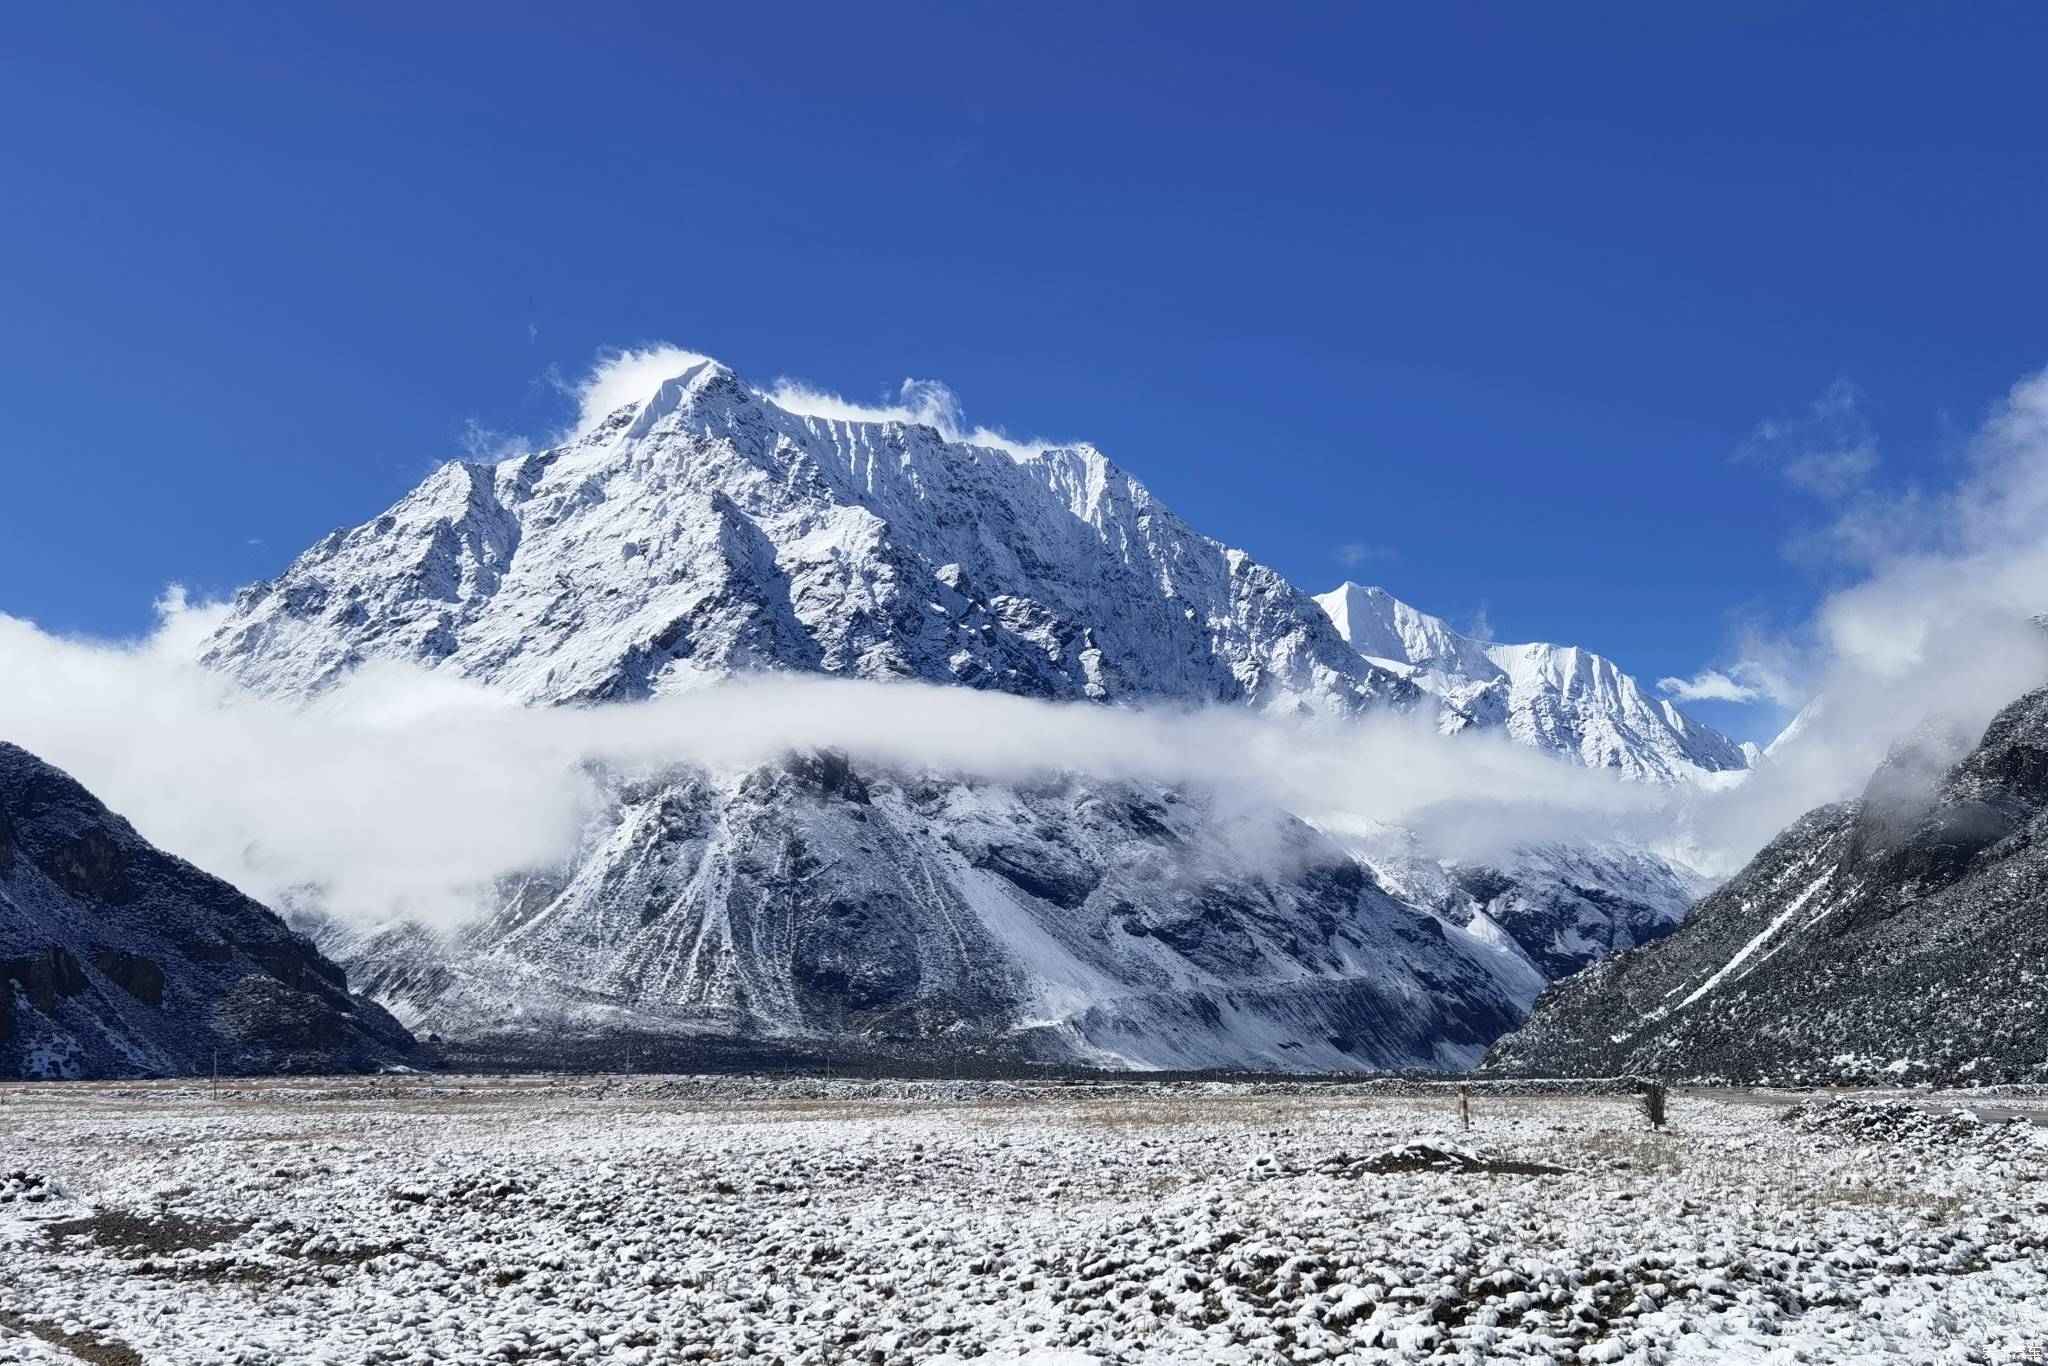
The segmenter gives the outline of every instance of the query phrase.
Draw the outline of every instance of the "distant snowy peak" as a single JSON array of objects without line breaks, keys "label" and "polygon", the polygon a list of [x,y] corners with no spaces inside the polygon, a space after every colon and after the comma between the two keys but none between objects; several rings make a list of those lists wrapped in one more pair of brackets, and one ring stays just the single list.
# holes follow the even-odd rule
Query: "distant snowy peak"
[{"label": "distant snowy peak", "polygon": [[246,590],[204,654],[205,661],[266,692],[306,695],[372,659],[399,659],[471,677],[536,703],[648,696],[742,671],[789,670],[910,678],[1061,699],[1214,701],[1339,714],[1421,698],[1414,686],[1354,653],[1306,594],[1248,556],[1195,533],[1092,447],[997,445],[950,439],[928,424],[831,418],[785,408],[716,362],[699,361],[560,446],[491,466],[450,463],[374,522],[328,536],[275,580]]},{"label": "distant snowy peak", "polygon": [[1484,645],[1451,629],[1445,621],[1412,608],[1382,589],[1348,582],[1316,599],[1346,640],[1363,655],[1382,658],[1407,666],[1422,666],[1446,662],[1468,669],[1485,667]]},{"label": "distant snowy peak", "polygon": [[1442,620],[1408,606],[1382,589],[1348,583],[1316,599],[1339,632],[1365,660],[1400,673],[1441,700],[1441,727],[1448,733],[1475,726],[1501,729],[1518,742],[1561,753],[1589,767],[1611,769],[1635,780],[1671,782],[1750,768],[1754,756],[1741,745],[1691,719],[1668,701],[1651,697],[1611,660],[1576,647],[1543,644],[1497,644],[1462,635]]},{"label": "distant snowy peak", "polygon": [[1825,697],[1814,697],[1791,719],[1771,742],[1760,751],[1761,757],[1773,760],[1781,759],[1791,747],[1801,743],[1801,737],[1807,734],[1819,719],[1826,713]]}]

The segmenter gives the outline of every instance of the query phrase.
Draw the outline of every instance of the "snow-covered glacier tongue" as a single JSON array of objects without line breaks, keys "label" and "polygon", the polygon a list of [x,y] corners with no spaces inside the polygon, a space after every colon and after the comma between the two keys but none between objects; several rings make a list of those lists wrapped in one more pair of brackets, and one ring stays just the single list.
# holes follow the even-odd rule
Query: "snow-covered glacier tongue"
[{"label": "snow-covered glacier tongue", "polygon": [[[1414,892],[1396,895],[1347,844],[1246,795],[1066,772],[1026,783],[855,763],[830,749],[733,770],[691,765],[609,779],[611,799],[573,857],[537,861],[466,926],[325,926],[322,945],[417,1031],[509,1050],[642,1035],[824,1052],[1013,1057],[1118,1066],[1361,1069],[1471,1065],[1553,975],[1675,924],[1691,887],[1656,859],[1525,854],[1486,870],[1399,863]],[[493,464],[449,463],[378,519],[321,540],[275,580],[246,589],[201,652],[203,662],[261,694],[310,701],[370,664],[399,664],[475,682],[532,707],[627,704],[764,672],[903,679],[1078,703],[1227,707],[1328,721],[1446,706],[1445,669],[1349,641],[1333,614],[1266,566],[1193,531],[1093,448],[968,440],[925,423],[826,416],[776,399],[702,360],[551,449]],[[1465,681],[1500,695],[1512,738],[1657,782],[1735,764],[1706,740],[1667,755],[1669,733],[1614,724],[1588,744],[1564,744],[1604,711],[1552,713],[1586,694],[1567,665],[1546,704],[1500,664]],[[1594,689],[1634,684],[1598,660]]]}]

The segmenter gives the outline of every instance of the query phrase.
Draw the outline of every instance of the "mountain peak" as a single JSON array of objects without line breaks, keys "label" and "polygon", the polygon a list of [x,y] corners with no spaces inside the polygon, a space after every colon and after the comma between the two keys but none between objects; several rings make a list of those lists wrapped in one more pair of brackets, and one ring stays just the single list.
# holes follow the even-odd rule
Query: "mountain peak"
[{"label": "mountain peak", "polygon": [[1668,701],[1652,698],[1611,660],[1580,647],[1542,643],[1508,644],[1482,640],[1456,631],[1442,620],[1407,605],[1382,588],[1347,582],[1315,599],[1347,642],[1366,659],[1386,663],[1441,699],[1440,726],[1447,734],[1471,727],[1502,729],[1517,741],[1557,752],[1590,767],[1612,769],[1637,780],[1670,781],[1749,768],[1754,761],[1743,747],[1688,717]]},{"label": "mountain peak", "polygon": [[[760,391],[711,359],[669,350],[623,357],[585,396],[586,426],[569,442],[495,466],[451,465],[387,513],[318,543],[276,580],[246,592],[204,648],[203,662],[264,693],[305,698],[378,660],[461,676],[526,704],[638,699],[739,675],[781,671],[922,682],[1109,705],[1225,706],[1335,716],[1440,702],[1460,726],[1491,717],[1521,741],[1657,776],[1662,751],[1598,709],[1607,692],[1580,680],[1576,653],[1551,672],[1497,664],[1487,646],[1373,588],[1351,585],[1340,595],[1345,627],[1267,565],[1194,531],[1091,446],[1021,444],[962,426],[958,408],[913,385],[896,408],[865,408],[780,385]],[[1453,897],[1465,920],[1394,901],[1336,844],[1292,816],[1090,781],[1060,792],[873,773],[819,783],[799,760],[747,775],[683,769],[594,825],[564,882],[535,874],[549,909],[506,907],[424,958],[417,937],[379,936],[345,952],[380,994],[472,1029],[519,1018],[548,1033],[618,1008],[752,1035],[978,1031],[1052,1056],[1174,1065],[1461,1066],[1514,1019],[1541,973],[1497,948],[1489,924],[1546,941],[1575,926],[1553,965],[1664,922],[1681,885],[1637,862],[1548,863],[1524,876],[1467,871],[1487,893]],[[1531,888],[1518,910],[1499,901],[1508,884]]]},{"label": "mountain peak", "polygon": [[[1459,633],[1442,619],[1415,609],[1378,586],[1363,586],[1348,581],[1336,590],[1315,598],[1341,634],[1363,658],[1393,665],[1399,670],[1416,670],[1461,679],[1491,676],[1496,670],[1485,657],[1483,643]],[[1447,730],[1461,729],[1466,722],[1446,725]]]},{"label": "mountain peak", "polygon": [[672,374],[653,383],[651,387],[614,407],[597,425],[593,434],[612,441],[632,441],[644,438],[664,419],[692,408],[707,399],[748,404],[755,397],[731,368],[709,357],[694,357]]},{"label": "mountain peak", "polygon": [[[1315,603],[1269,568],[1192,530],[1090,446],[1023,446],[946,429],[958,416],[860,407],[751,388],[730,368],[710,358],[669,351],[625,358],[584,401],[611,409],[569,443],[497,466],[447,468],[385,515],[315,545],[278,579],[244,594],[202,658],[263,690],[288,693],[326,685],[370,659],[393,658],[458,673],[542,703],[642,696],[741,671],[784,669],[941,682],[1054,698],[1248,703],[1261,708],[1341,713],[1418,696],[1412,686],[1350,650]],[[965,595],[946,584],[948,571],[986,595]]]}]

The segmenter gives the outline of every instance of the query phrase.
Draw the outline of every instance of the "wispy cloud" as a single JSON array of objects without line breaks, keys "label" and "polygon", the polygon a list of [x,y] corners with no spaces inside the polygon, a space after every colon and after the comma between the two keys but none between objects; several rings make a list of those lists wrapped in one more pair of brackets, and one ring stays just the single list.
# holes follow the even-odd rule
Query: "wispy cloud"
[{"label": "wispy cloud", "polygon": [[1347,568],[1356,568],[1372,563],[1394,560],[1398,554],[1391,548],[1379,545],[1357,542],[1339,544],[1333,551],[1334,557]]},{"label": "wispy cloud", "polygon": [[1704,669],[1690,678],[1666,677],[1658,680],[1658,689],[1665,695],[1679,701],[1710,701],[1740,703],[1752,703],[1774,698],[1771,690],[1760,682],[1743,681],[1742,675],[1749,671],[1746,665],[1738,665],[1726,672],[1718,669]]},{"label": "wispy cloud", "polygon": [[1923,532],[1940,499],[1910,484],[1887,484],[1878,435],[1868,416],[1868,402],[1862,390],[1848,380],[1838,380],[1799,415],[1761,422],[1736,451],[1736,460],[1767,469],[1786,483],[1819,500],[1826,520],[1796,532],[1784,545],[1791,559],[1831,571],[1866,571],[1893,558]]},{"label": "wispy cloud", "polygon": [[765,397],[787,411],[833,421],[913,423],[931,426],[949,441],[965,442],[1027,456],[1057,444],[1043,439],[1019,440],[995,429],[968,423],[958,396],[945,384],[929,379],[903,379],[894,399],[872,404],[855,402],[796,379],[781,376],[762,391]]},{"label": "wispy cloud", "polygon": [[[800,379],[784,376],[758,391],[763,397],[790,412],[832,421],[909,423],[932,426],[950,441],[967,442],[1027,457],[1058,443],[1039,438],[1020,440],[992,427],[968,423],[960,400],[948,386],[934,379],[903,379],[892,397],[870,403],[851,400]],[[573,426],[562,438],[589,432],[618,408],[653,395],[661,384],[713,358],[663,341],[630,348],[613,348],[600,352],[586,372],[574,378],[551,377],[552,385],[575,400],[578,412]]]},{"label": "wispy cloud", "polygon": [[1663,677],[1656,682],[1660,693],[1677,701],[1709,701],[1751,704],[1770,704],[1791,710],[1806,701],[1808,684],[1798,676],[1806,660],[1786,639],[1753,622],[1743,627],[1729,661],[1706,667],[1689,677]]},{"label": "wispy cloud", "polygon": [[[1976,735],[2000,706],[2048,681],[2048,637],[2031,620],[2048,606],[2048,371],[2022,379],[1993,408],[1967,447],[1962,476],[1945,492],[1865,486],[1838,501],[1832,521],[1818,533],[1840,571],[1858,575],[1851,585],[1826,597],[1805,627],[1773,637],[1753,636],[1735,653],[1758,667],[1722,669],[1737,687],[1754,689],[1789,707],[1816,696],[1825,704],[1811,712],[1771,766],[1756,774],[1744,801],[1719,804],[1708,811],[1701,837],[1722,847],[1751,847],[1809,808],[1858,792],[1895,738],[1924,721],[1960,734]],[[1843,398],[1823,414],[1840,418]]]},{"label": "wispy cloud", "polygon": [[571,397],[578,407],[572,435],[588,432],[621,407],[651,397],[664,382],[711,358],[664,342],[653,342],[630,348],[613,348],[600,352],[588,371],[574,379],[555,378],[556,386]]},{"label": "wispy cloud", "polygon": [[1013,782],[1062,773],[1197,788],[1250,809],[1287,811],[1349,830],[1384,823],[1419,831],[1429,846],[1468,857],[1499,853],[1521,841],[1632,832],[1647,840],[1671,824],[1659,811],[1673,794],[1583,769],[1490,734],[1443,738],[1429,716],[1386,715],[1362,724],[1322,724],[1222,708],[1144,710],[1046,702],[964,688],[784,675],[753,677],[703,691],[594,708],[524,708],[463,679],[396,665],[371,666],[304,706],[249,694],[192,661],[222,609],[190,604],[174,589],[152,638],[127,644],[60,638],[0,615],[0,707],[8,737],[69,770],[152,839],[271,902],[312,890],[335,913],[374,920],[402,910],[447,921],[469,915],[496,879],[567,859],[601,811],[600,775],[649,778],[684,767],[742,771],[794,750],[841,749],[867,770]]},{"label": "wispy cloud", "polygon": [[1665,695],[1679,701],[1711,701],[1745,703],[1758,701],[1763,695],[1759,689],[1738,682],[1727,674],[1715,669],[1705,669],[1690,678],[1666,677],[1658,680],[1658,688]]},{"label": "wispy cloud", "polygon": [[1863,492],[1881,465],[1877,437],[1866,415],[1866,398],[1857,386],[1845,379],[1836,381],[1799,416],[1762,421],[1737,450],[1737,459],[1768,468],[1796,487],[1827,500],[1843,501]]},{"label": "wispy cloud", "polygon": [[475,462],[492,463],[524,454],[531,449],[531,443],[513,434],[494,430],[470,418],[457,436],[457,445],[465,459]]}]

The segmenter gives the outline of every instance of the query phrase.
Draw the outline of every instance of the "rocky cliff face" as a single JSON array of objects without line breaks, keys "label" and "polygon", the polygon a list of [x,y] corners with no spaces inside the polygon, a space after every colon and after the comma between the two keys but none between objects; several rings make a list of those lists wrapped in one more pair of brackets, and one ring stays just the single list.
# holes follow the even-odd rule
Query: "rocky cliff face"
[{"label": "rocky cliff face", "polygon": [[416,1059],[413,1039],[380,1006],[349,994],[344,973],[268,910],[194,867],[155,849],[69,777],[15,746],[0,743],[0,1077],[100,1077],[202,1075],[217,1065],[224,1074],[361,1071]]},{"label": "rocky cliff face", "polygon": [[1426,858],[1405,838],[1352,847],[1390,893],[1522,959],[1539,985],[1571,974],[1613,952],[1650,943],[1673,931],[1696,901],[1712,889],[1713,881],[1683,866],[1641,850],[1609,842],[1530,844],[1491,865]]},{"label": "rocky cliff face", "polygon": [[1638,1072],[1754,1081],[1927,1080],[1950,1082],[2038,1081],[2048,1076],[2048,688],[2016,701],[1998,716],[1974,749],[1940,733],[1922,733],[1899,745],[1858,801],[1817,809],[1783,832],[1736,877],[1704,901],[1675,933],[1651,946],[1604,960],[1547,990],[1526,1023],[1489,1053],[1488,1070],[1557,1073]]}]

